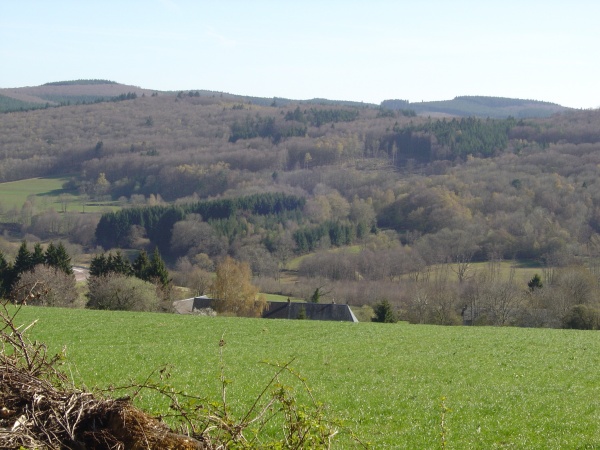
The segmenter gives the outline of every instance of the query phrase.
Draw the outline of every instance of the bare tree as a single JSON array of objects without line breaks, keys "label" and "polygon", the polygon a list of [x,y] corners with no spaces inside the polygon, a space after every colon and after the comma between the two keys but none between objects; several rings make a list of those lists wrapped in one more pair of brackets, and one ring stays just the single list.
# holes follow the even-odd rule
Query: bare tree
[{"label": "bare tree", "polygon": [[236,257],[240,260],[248,262],[252,270],[253,275],[257,277],[269,277],[276,278],[279,272],[278,264],[275,258],[267,250],[262,244],[254,242],[248,242],[247,244],[242,246],[236,253]]},{"label": "bare tree", "polygon": [[32,271],[27,271],[21,274],[17,283],[13,289],[13,298],[16,303],[43,306],[70,307],[83,307],[83,302],[79,300],[79,295],[76,288],[76,282],[74,274],[67,274],[59,269],[41,264],[34,267]]},{"label": "bare tree", "polygon": [[220,238],[212,227],[207,223],[202,221],[201,217],[197,215],[190,215],[187,219],[174,224],[171,241],[171,250],[179,254],[192,257],[199,253],[205,253],[211,257],[223,254],[226,249],[226,243]]},{"label": "bare tree", "polygon": [[524,293],[523,289],[519,288],[514,281],[514,269],[512,269],[508,280],[499,280],[489,283],[485,286],[484,301],[485,308],[489,311],[489,318],[494,325],[501,326],[509,325],[515,321],[516,315],[524,300]]},{"label": "bare tree", "polygon": [[429,309],[431,316],[431,322],[440,325],[456,325],[460,323],[460,317],[457,312],[459,300],[454,284],[442,279],[434,281],[427,286],[428,297],[430,306]]},{"label": "bare tree", "polygon": [[430,298],[428,290],[426,286],[420,283],[413,283],[407,294],[407,308],[408,318],[411,323],[417,323],[422,324],[426,323],[429,312],[431,299]]},{"label": "bare tree", "polygon": [[275,250],[274,254],[279,264],[280,271],[287,270],[287,265],[290,259],[292,258],[295,245],[295,243],[290,233],[287,232],[280,235],[276,241],[275,246]]},{"label": "bare tree", "polygon": [[452,271],[456,273],[457,278],[460,283],[464,282],[470,274],[471,264],[474,254],[480,249],[476,241],[477,237],[474,233],[460,229],[452,230],[445,228],[434,235],[430,235],[425,238],[428,242],[434,261],[440,263],[450,263]]}]

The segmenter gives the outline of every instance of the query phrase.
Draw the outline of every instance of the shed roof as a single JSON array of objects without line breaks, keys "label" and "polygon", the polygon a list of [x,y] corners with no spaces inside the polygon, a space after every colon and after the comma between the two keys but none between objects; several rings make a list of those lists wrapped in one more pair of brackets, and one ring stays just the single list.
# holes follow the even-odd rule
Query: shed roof
[{"label": "shed roof", "polygon": [[346,321],[353,322],[358,322],[348,305],[331,303],[327,304],[317,303],[291,302],[268,302],[268,306],[263,313],[262,318],[292,319],[297,319],[303,310],[306,319],[311,320]]},{"label": "shed roof", "polygon": [[[263,318],[280,319],[298,319],[303,313],[305,318],[309,320],[317,320],[338,321],[359,322],[347,304],[323,303],[287,302],[278,302],[268,301],[267,306],[262,315]],[[181,314],[190,314],[195,311],[213,307],[214,300],[203,296],[178,301],[174,303],[175,310]]]}]

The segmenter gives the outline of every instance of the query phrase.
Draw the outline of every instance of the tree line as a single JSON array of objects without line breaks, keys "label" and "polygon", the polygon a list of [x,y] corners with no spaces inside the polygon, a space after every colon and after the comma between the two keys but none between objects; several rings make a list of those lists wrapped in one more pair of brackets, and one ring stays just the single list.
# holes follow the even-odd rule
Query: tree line
[{"label": "tree line", "polygon": [[111,248],[123,245],[130,232],[132,225],[142,227],[152,243],[167,250],[172,236],[172,230],[175,223],[184,220],[187,215],[192,214],[200,215],[204,220],[219,223],[234,216],[238,212],[246,212],[253,215],[270,216],[277,216],[289,211],[300,210],[303,206],[305,201],[302,197],[291,196],[279,193],[267,193],[229,199],[214,200],[184,205],[171,205],[135,208],[126,208],[119,211],[103,214],[96,228],[96,241],[105,248]]}]

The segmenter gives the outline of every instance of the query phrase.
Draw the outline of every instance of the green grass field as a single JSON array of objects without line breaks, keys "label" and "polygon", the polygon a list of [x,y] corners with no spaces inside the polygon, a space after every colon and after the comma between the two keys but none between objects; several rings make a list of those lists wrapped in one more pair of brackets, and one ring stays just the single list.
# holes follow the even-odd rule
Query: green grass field
[{"label": "green grass field", "polygon": [[63,184],[69,179],[66,177],[54,177],[50,178],[35,178],[3,183],[0,183],[0,193],[1,205],[5,212],[13,208],[20,209],[30,196],[35,196],[34,203],[37,211],[43,211],[52,208],[57,211],[63,211],[62,195],[68,200],[66,206],[67,211],[90,212],[102,212],[108,210],[114,210],[118,208],[117,202],[96,202],[82,199],[76,192],[63,189]]},{"label": "green grass field", "polygon": [[58,201],[58,196],[66,192],[62,187],[63,183],[67,181],[67,178],[35,178],[31,179],[2,183],[0,183],[0,196],[4,208],[9,209],[15,207],[20,208],[30,195],[34,195],[40,197],[40,204],[42,196],[49,197],[56,197],[56,199],[48,199]]},{"label": "green grass field", "polygon": [[[224,356],[226,376],[233,381],[229,388],[229,398],[236,409],[245,411],[274,373],[274,368],[260,363],[264,360],[281,363],[293,360],[292,366],[306,378],[316,398],[328,405],[330,415],[339,419],[375,448],[433,449],[441,447],[442,396],[449,411],[445,413],[445,436],[448,448],[457,449],[585,449],[600,448],[600,336],[596,332],[538,329],[415,326],[406,324],[346,323],[184,316],[26,307],[19,312],[16,322],[25,324],[38,319],[31,336],[48,344],[53,352],[67,345],[68,370],[77,382],[100,387],[125,384],[132,379],[141,382],[154,370],[167,363],[174,365],[171,383],[188,391],[219,399],[219,339],[225,339]],[[336,438],[334,448],[355,448],[354,444],[343,434]],[[149,393],[141,399],[146,408],[156,409],[155,399]]]}]

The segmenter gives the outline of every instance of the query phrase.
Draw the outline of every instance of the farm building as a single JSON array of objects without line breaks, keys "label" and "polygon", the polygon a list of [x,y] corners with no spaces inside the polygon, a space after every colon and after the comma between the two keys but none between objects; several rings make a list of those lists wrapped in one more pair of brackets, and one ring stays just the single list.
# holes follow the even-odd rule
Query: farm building
[{"label": "farm building", "polygon": [[[327,303],[283,302],[278,302],[268,301],[267,306],[262,315],[263,318],[276,319],[297,319],[302,318],[310,320],[340,321],[359,322],[348,305],[343,304]],[[201,296],[174,302],[174,308],[177,313],[182,314],[191,314],[205,312],[212,309],[213,303],[218,300],[211,299],[205,296]]]}]

